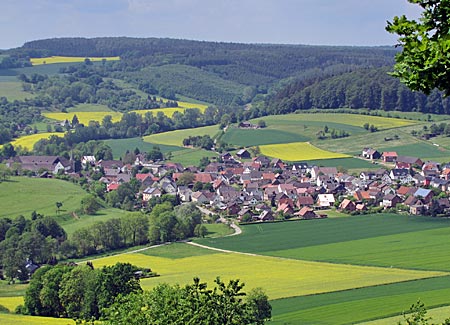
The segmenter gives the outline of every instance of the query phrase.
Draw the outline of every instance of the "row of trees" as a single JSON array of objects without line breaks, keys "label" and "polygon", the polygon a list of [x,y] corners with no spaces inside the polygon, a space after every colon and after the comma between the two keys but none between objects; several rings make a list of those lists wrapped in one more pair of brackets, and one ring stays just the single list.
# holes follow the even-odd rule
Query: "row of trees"
[{"label": "row of trees", "polygon": [[266,295],[262,289],[258,288],[251,290],[247,295],[243,290],[244,284],[237,280],[231,280],[225,284],[220,278],[216,278],[214,288],[210,289],[206,283],[202,283],[198,278],[194,278],[193,284],[182,287],[176,285],[172,286],[165,284],[160,285],[148,292],[131,294],[117,300],[108,311],[106,324],[128,324],[132,325],[151,324],[193,324],[206,325],[263,324],[271,318],[271,306]]},{"label": "row of trees", "polygon": [[24,299],[24,305],[18,307],[18,311],[30,315],[70,318],[80,320],[93,320],[105,315],[105,310],[114,303],[117,297],[124,296],[129,294],[142,292],[139,282],[134,273],[140,269],[128,263],[118,263],[113,266],[105,266],[100,269],[94,269],[92,262],[82,266],[62,264],[55,266],[44,266],[37,270],[31,280]]},{"label": "row of trees", "polygon": [[211,150],[214,146],[214,140],[208,135],[205,135],[201,136],[190,136],[187,138],[183,139],[183,146],[190,146],[202,148],[207,150]]}]

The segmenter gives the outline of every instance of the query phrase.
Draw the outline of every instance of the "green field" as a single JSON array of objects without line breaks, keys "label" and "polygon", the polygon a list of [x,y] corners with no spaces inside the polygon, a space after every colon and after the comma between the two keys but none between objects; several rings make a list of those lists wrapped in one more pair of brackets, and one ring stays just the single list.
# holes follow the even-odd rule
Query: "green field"
[{"label": "green field", "polygon": [[267,128],[265,129],[261,129],[251,130],[241,129],[234,127],[229,127],[224,135],[221,139],[223,141],[234,145],[243,146],[247,147],[252,146],[268,144],[273,144],[295,142],[301,142],[308,141],[310,138],[291,132]]},{"label": "green field", "polygon": [[[356,216],[329,219],[243,226],[243,235],[216,239],[198,239],[199,243],[229,250],[234,250],[288,258],[340,263],[421,269],[450,271],[450,261],[446,261],[450,243],[446,241],[450,236],[450,220],[387,214],[378,214],[374,215]],[[414,252],[414,259],[411,258],[411,252]]]},{"label": "green field", "polygon": [[78,104],[73,107],[68,108],[67,111],[68,113],[87,112],[113,112],[108,106],[99,104]]},{"label": "green field", "polygon": [[0,82],[0,97],[5,97],[10,101],[19,100],[23,100],[27,98],[31,98],[35,96],[34,95],[30,93],[23,91],[22,84],[21,82],[15,81],[3,81],[5,82]]},{"label": "green field", "polygon": [[400,155],[421,157],[423,161],[434,158],[439,159],[446,159],[450,160],[450,150],[443,147],[433,145],[427,141],[417,143],[408,145],[388,147],[383,147],[377,150],[386,151],[394,151]]},{"label": "green field", "polygon": [[29,217],[33,211],[46,215],[56,216],[56,202],[63,202],[61,214],[69,214],[80,208],[81,199],[87,194],[81,187],[72,183],[55,179],[46,179],[22,177],[13,177],[8,181],[0,183],[0,216],[6,216],[14,218],[20,215],[24,215],[25,217]]},{"label": "green field", "polygon": [[[377,318],[381,315],[385,317],[401,314],[405,310],[420,297],[429,307],[448,304],[450,291],[450,277],[442,277],[369,287],[330,293],[276,300],[271,302],[273,309],[273,324],[346,324],[355,323]],[[395,324],[395,321],[386,324]]]},{"label": "green field", "polygon": [[201,135],[209,135],[212,137],[216,135],[219,131],[218,125],[212,125],[214,126],[209,126],[190,129],[179,130],[155,134],[144,137],[144,141],[150,143],[167,145],[178,146],[182,146],[183,139],[184,139],[190,136]]},{"label": "green field", "polygon": [[169,161],[181,163],[184,166],[198,166],[201,158],[205,157],[209,157],[211,159],[217,158],[219,156],[215,152],[209,151],[202,149],[184,149],[172,152],[172,157]]},{"label": "green field", "polygon": [[132,151],[137,148],[142,152],[148,152],[152,150],[154,146],[158,146],[160,148],[161,152],[166,153],[170,152],[174,153],[175,151],[186,150],[186,149],[181,147],[175,146],[171,146],[151,143],[143,141],[143,138],[137,137],[139,138],[117,139],[105,140],[105,143],[110,146],[113,152],[114,159],[119,159],[119,157],[122,157],[127,150]]}]

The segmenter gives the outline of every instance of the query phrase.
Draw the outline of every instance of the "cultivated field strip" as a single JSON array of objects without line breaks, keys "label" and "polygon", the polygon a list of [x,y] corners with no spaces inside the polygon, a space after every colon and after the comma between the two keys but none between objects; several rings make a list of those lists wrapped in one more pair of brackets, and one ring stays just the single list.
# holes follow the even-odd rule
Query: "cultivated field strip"
[{"label": "cultivated field strip", "polygon": [[[234,278],[238,278],[245,282],[247,288],[264,287],[271,299],[321,293],[397,282],[446,275],[442,272],[405,270],[401,269],[357,266],[284,259],[262,256],[253,256],[231,253],[217,253],[219,254],[206,255],[175,259],[156,257],[140,254],[126,254],[115,257],[107,257],[96,260],[94,264],[96,268],[105,265],[111,265],[119,261],[131,263],[143,267],[149,267],[162,276],[155,278],[145,279],[141,282],[144,289],[149,289],[160,283],[178,284],[183,285],[191,282],[194,277],[198,276],[202,280],[211,283],[218,276],[226,280]],[[268,286],[269,283],[276,283],[276,285]]]}]

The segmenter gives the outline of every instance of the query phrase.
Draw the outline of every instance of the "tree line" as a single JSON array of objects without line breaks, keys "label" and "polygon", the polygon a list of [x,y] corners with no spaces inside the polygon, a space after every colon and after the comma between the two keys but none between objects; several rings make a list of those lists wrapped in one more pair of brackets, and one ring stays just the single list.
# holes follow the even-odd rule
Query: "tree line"
[{"label": "tree line", "polygon": [[390,68],[379,68],[375,69],[363,69],[346,73],[323,80],[305,82],[304,80],[292,82],[279,91],[266,99],[267,113],[272,114],[283,114],[293,112],[297,110],[306,110],[314,108],[321,108],[325,109],[349,107],[354,109],[367,108],[371,110],[398,111],[416,111],[424,113],[445,114],[450,114],[450,101],[444,97],[442,93],[436,90],[432,91],[429,96],[419,92],[414,92],[410,90],[396,79],[388,75]]}]

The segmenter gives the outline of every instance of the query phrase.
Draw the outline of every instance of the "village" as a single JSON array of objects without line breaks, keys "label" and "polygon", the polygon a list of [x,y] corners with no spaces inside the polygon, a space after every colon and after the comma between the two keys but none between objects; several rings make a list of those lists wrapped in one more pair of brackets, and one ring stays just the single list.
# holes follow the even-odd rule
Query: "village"
[{"label": "village", "polygon": [[[324,218],[330,209],[351,214],[361,214],[385,211],[408,213],[412,215],[446,215],[450,210],[450,204],[447,193],[450,189],[450,166],[431,161],[423,162],[419,157],[401,156],[394,152],[380,152],[372,148],[364,148],[358,158],[371,161],[381,168],[361,172],[357,175],[351,175],[335,167],[312,166],[307,163],[287,163],[277,159],[271,159],[264,156],[252,157],[247,149],[240,149],[234,156],[227,152],[220,155],[216,161],[211,162],[202,169],[193,166],[185,167],[178,163],[159,161],[147,161],[144,154],[137,154],[134,164],[125,164],[120,160],[98,160],[93,156],[84,156],[81,161],[82,170],[101,172],[101,177],[97,180],[105,185],[105,192],[117,191],[122,184],[130,182],[134,178],[140,182],[140,191],[135,193],[138,203],[134,209],[145,208],[150,200],[165,195],[176,195],[181,202],[193,202],[206,208],[214,214],[236,218],[241,222],[260,222],[295,218],[302,219]],[[82,174],[73,172],[73,162],[62,157],[52,156],[17,156],[7,162],[7,167],[14,167],[37,177],[54,177],[58,175],[65,175],[72,178],[79,178]]]}]

